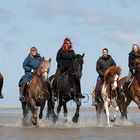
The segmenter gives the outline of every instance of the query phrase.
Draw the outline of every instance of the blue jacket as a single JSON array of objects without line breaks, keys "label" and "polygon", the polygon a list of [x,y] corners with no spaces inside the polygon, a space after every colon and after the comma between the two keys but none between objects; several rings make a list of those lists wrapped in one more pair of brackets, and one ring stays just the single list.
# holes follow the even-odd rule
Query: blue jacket
[{"label": "blue jacket", "polygon": [[32,79],[32,72],[31,71],[32,69],[37,70],[40,65],[42,58],[39,54],[37,56],[33,57],[30,56],[30,55],[26,57],[23,63],[23,68],[25,72],[25,75],[23,75],[19,82],[19,86],[22,86],[20,85],[25,84]]}]

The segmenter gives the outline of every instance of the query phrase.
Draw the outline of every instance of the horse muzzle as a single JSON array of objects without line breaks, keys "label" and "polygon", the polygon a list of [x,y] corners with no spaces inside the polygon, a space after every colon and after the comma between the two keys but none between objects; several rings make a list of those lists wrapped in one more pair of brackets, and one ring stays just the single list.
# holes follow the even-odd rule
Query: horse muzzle
[{"label": "horse muzzle", "polygon": [[42,75],[42,79],[45,83],[48,79],[48,73],[46,72],[45,71]]}]

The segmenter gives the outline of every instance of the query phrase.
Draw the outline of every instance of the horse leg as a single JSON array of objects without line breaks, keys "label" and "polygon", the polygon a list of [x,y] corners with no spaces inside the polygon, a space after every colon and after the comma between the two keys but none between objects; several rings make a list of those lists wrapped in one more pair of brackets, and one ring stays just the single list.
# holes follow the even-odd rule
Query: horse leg
[{"label": "horse leg", "polygon": [[107,121],[107,125],[110,125],[110,116],[109,109],[108,105],[109,105],[107,101],[104,101],[105,112],[106,114]]},{"label": "horse leg", "polygon": [[57,113],[58,117],[61,110],[61,108],[63,104],[62,98],[59,98],[59,103],[57,109]]},{"label": "horse leg", "polygon": [[99,123],[100,122],[100,118],[101,114],[102,113],[104,108],[102,103],[101,103],[97,105],[96,108],[96,114],[97,122]]},{"label": "horse leg", "polygon": [[21,100],[21,102],[23,113],[23,118],[27,117],[26,116],[26,102],[22,102]]},{"label": "horse leg", "polygon": [[45,101],[40,107],[39,119],[42,119],[43,115],[43,110],[45,106]]},{"label": "horse leg", "polygon": [[67,123],[67,116],[68,112],[66,104],[66,102],[63,102],[63,104],[64,116],[66,118],[65,120]]},{"label": "horse leg", "polygon": [[55,122],[59,119],[58,118],[54,110],[55,104],[55,102],[52,102],[52,99],[49,99],[47,105],[48,103],[47,110],[47,114],[46,118],[50,120],[53,119],[53,122]]},{"label": "horse leg", "polygon": [[116,106],[115,108],[115,112],[113,118],[112,120],[111,118],[111,122],[115,122],[119,109],[119,106]]},{"label": "horse leg", "polygon": [[30,109],[32,113],[32,118],[31,118],[33,125],[37,125],[37,109],[38,109],[36,105],[36,103],[33,98],[29,100],[30,105],[29,106]]},{"label": "horse leg", "polygon": [[131,103],[132,99],[131,98],[127,98],[125,103],[124,101],[122,104],[122,109],[121,118],[124,119],[124,118],[127,119],[127,108],[130,103]]},{"label": "horse leg", "polygon": [[76,101],[76,106],[77,104],[75,115],[73,117],[72,121],[75,123],[79,122],[78,121],[79,116],[79,112],[81,104],[81,100],[80,102],[78,98]]}]

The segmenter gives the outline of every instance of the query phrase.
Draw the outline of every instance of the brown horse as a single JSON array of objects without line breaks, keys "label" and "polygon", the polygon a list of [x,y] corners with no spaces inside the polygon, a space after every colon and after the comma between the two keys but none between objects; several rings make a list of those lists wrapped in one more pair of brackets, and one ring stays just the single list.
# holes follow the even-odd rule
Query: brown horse
[{"label": "brown horse", "polygon": [[[121,115],[122,115],[122,119],[126,118],[127,120],[127,109],[128,105],[132,102],[130,101],[134,101],[137,105],[140,111],[140,58],[136,58],[135,60],[136,64],[135,62],[136,66],[136,74],[133,76],[131,84],[128,88],[128,91],[127,89],[125,93],[122,94],[125,94],[125,97],[120,107]],[[119,83],[119,92],[121,95],[123,85],[127,78],[128,77],[124,77],[120,79],[118,85]]]},{"label": "brown horse", "polygon": [[0,74],[0,94],[2,97],[2,90],[4,79],[1,73]]},{"label": "brown horse", "polygon": [[35,73],[32,80],[31,81],[25,89],[24,95],[25,97],[25,102],[20,102],[22,103],[23,115],[23,119],[25,122],[28,112],[28,110],[29,108],[32,113],[32,117],[31,120],[33,125],[37,125],[37,111],[38,107],[40,107],[40,111],[39,116],[40,120],[43,116],[43,111],[46,101],[51,99],[51,93],[49,91],[47,84],[48,76],[51,63],[51,59],[50,59],[47,61],[43,58],[41,63],[38,69]]},{"label": "brown horse", "polygon": [[97,119],[99,122],[101,114],[104,110],[107,118],[107,124],[110,125],[110,119],[109,106],[112,105],[114,107],[115,106],[116,113],[115,111],[113,122],[116,118],[117,113],[119,109],[119,108],[117,104],[116,105],[113,103],[113,99],[117,99],[117,95],[118,97],[116,90],[118,85],[118,81],[120,74],[121,70],[120,67],[112,66],[111,67],[107,69],[104,76],[104,80],[101,91],[101,97],[102,101],[100,104],[99,102],[97,106],[96,107],[96,111]]}]

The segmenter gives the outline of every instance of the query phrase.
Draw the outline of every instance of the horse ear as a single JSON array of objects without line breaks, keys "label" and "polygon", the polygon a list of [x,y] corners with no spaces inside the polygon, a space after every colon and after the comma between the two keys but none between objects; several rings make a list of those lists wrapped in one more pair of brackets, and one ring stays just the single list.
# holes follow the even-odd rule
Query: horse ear
[{"label": "horse ear", "polygon": [[51,62],[51,58],[50,57],[48,61]]},{"label": "horse ear", "polygon": [[85,55],[85,53],[83,53],[82,56],[83,58]]}]

